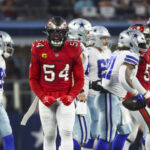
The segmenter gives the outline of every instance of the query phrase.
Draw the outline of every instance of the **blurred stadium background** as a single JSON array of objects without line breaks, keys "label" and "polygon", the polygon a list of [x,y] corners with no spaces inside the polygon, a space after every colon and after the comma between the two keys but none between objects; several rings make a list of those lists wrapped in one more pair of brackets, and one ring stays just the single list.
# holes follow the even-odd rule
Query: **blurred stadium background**
[{"label": "blurred stadium background", "polygon": [[[7,75],[4,88],[5,92],[5,98],[3,102],[10,118],[11,123],[13,131],[15,138],[15,142],[16,150],[42,150],[42,143],[43,137],[40,123],[38,113],[32,116],[29,121],[25,127],[20,126],[20,121],[24,114],[27,110],[34,99],[34,95],[30,89],[28,82],[28,69],[30,58],[30,51],[32,42],[37,39],[46,39],[44,32],[46,23],[51,16],[58,15],[64,17],[68,22],[72,19],[80,17],[87,19],[91,21],[92,25],[103,25],[108,28],[112,36],[112,45],[114,50],[115,44],[117,41],[118,34],[123,30],[136,23],[145,23],[150,15],[150,0],[0,0],[0,29],[9,33],[12,37],[14,41],[15,52],[13,57],[7,60]],[[2,149],[2,141],[0,141],[0,150]]]}]

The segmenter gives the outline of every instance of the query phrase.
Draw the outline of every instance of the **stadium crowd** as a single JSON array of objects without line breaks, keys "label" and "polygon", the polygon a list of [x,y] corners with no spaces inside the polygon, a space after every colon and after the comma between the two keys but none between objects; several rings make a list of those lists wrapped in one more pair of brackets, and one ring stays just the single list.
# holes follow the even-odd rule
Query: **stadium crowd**
[{"label": "stadium crowd", "polygon": [[0,19],[3,20],[19,20],[17,21],[24,20],[39,20],[46,19],[51,16],[56,15],[61,16],[67,19],[72,19],[76,17],[82,17],[90,19],[101,19],[108,20],[112,19],[119,20],[130,19],[134,19],[135,17],[138,19],[145,19],[149,16],[150,12],[150,2],[147,0],[65,0],[61,1],[57,0],[31,0],[33,1],[27,0],[1,0],[0,3]]}]

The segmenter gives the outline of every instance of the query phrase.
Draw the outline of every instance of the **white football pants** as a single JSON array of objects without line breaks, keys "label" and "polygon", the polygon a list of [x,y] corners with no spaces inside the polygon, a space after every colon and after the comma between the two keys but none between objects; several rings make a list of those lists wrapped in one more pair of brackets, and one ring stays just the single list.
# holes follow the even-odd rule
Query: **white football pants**
[{"label": "white football pants", "polygon": [[43,150],[56,150],[56,142],[57,130],[57,126],[58,126],[60,137],[61,137],[61,141],[60,150],[73,150],[73,139],[72,134],[75,118],[75,109],[74,102],[68,106],[66,106],[61,102],[56,102],[51,106],[49,107],[45,106],[39,99],[39,109],[40,117],[44,134],[44,137]]}]

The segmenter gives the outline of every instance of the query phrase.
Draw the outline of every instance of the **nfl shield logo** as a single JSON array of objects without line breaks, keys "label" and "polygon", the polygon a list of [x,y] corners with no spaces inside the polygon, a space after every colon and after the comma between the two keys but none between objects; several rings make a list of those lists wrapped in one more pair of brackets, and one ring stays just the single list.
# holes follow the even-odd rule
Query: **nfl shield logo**
[{"label": "nfl shield logo", "polygon": [[55,53],[55,56],[58,57],[60,55],[57,53]]}]

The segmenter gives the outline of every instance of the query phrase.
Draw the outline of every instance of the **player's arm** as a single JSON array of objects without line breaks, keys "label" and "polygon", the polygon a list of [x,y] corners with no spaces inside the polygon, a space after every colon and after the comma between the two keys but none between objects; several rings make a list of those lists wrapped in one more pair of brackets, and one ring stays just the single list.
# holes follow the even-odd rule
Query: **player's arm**
[{"label": "player's arm", "polygon": [[89,88],[89,75],[88,77],[89,73],[89,63],[88,54],[83,52],[83,50],[80,56],[82,61],[82,62],[84,70],[84,86],[80,93],[77,95],[79,96],[77,96],[79,101],[86,102],[87,101],[87,97]]},{"label": "player's arm", "polygon": [[74,96],[73,97],[73,98],[77,97],[77,96],[80,92],[82,89],[84,85],[84,72],[81,58],[79,57],[76,61],[73,67],[73,74],[74,80],[74,84],[68,95]]},{"label": "player's arm", "polygon": [[[146,92],[146,91],[140,83],[136,77],[135,68],[135,66],[131,64],[125,63],[123,63],[119,70],[119,80],[126,91],[130,92],[131,94],[135,96],[135,100],[136,99],[138,104],[137,109],[140,109],[145,107],[146,105],[146,101],[144,97],[144,95]],[[133,106],[131,106],[134,107],[134,103],[133,105],[132,103]],[[131,107],[130,105],[129,106]]]},{"label": "player's arm", "polygon": [[135,68],[135,66],[131,64],[125,63],[123,63],[120,68],[119,71],[119,80],[122,85],[126,90],[127,91],[131,93],[132,95],[136,95],[138,91],[133,87],[132,80],[131,81],[132,72]]},{"label": "player's arm", "polygon": [[33,43],[32,50],[32,54],[30,63],[29,72],[29,83],[31,88],[38,97],[41,98],[44,94],[44,92],[40,84],[40,72],[41,74],[40,69],[40,63],[37,56],[36,52],[35,43]]}]

